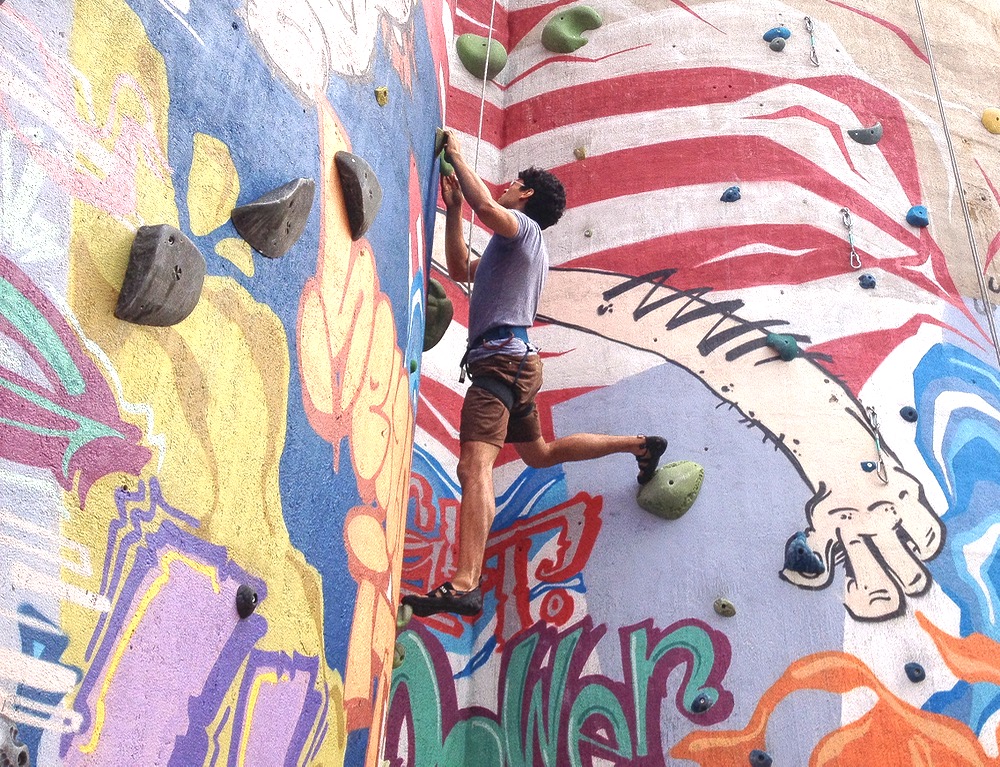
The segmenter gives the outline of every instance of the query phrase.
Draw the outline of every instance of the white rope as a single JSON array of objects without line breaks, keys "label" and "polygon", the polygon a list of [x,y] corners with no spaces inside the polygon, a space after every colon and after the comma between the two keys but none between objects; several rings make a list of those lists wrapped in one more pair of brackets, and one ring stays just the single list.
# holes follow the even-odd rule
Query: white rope
[{"label": "white rope", "polygon": [[935,62],[925,23],[920,0],[915,0],[916,8],[921,29],[942,124],[963,212],[969,241],[975,266],[990,332],[999,364],[1000,362],[1000,342],[998,334],[981,259],[976,241],[967,200],[961,178],[957,157],[951,137],[945,109],[937,75]]}]

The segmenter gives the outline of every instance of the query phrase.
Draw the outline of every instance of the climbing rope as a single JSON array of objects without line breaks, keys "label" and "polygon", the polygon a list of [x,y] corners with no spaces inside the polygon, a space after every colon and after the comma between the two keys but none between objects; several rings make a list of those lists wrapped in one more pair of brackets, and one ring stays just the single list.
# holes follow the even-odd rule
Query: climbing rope
[{"label": "climbing rope", "polygon": [[860,257],[855,248],[853,229],[853,222],[850,210],[845,207],[841,209],[842,220],[844,225],[847,229],[848,235],[848,240],[850,247],[850,264],[853,269],[860,269],[862,265]]},{"label": "climbing rope", "polygon": [[817,53],[814,32],[814,26],[810,17],[806,16],[805,19],[805,26],[810,38],[810,44],[811,48],[810,59],[811,63],[816,67],[820,66]]},{"label": "climbing rope", "polygon": [[936,66],[926,27],[920,0],[915,0],[916,8],[921,29],[942,124],[960,201],[964,216],[970,245],[986,313],[986,317],[998,362],[1000,364],[1000,342],[989,296],[984,270],[974,234],[970,213],[961,178],[957,157],[948,126],[947,118],[936,70]]}]

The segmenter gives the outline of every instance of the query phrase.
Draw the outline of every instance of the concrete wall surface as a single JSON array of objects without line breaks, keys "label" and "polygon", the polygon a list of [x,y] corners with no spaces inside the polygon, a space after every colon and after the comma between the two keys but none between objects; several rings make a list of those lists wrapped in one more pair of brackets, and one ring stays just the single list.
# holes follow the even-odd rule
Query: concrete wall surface
[{"label": "concrete wall surface", "polygon": [[[563,220],[545,233],[552,263],[533,340],[542,348],[546,379],[538,404],[547,438],[578,432],[666,435],[669,461],[694,461],[705,468],[699,499],[679,520],[661,520],[637,506],[633,459],[622,455],[536,471],[505,447],[495,473],[498,511],[486,552],[484,614],[475,620],[443,616],[411,621],[399,639],[407,654],[394,676],[385,754],[392,765],[781,765],[997,765],[1000,706],[1000,381],[994,321],[1000,294],[1000,137],[987,129],[997,97],[1000,3],[956,0],[678,0],[591,4],[604,21],[578,49],[554,53],[541,44],[546,24],[575,11],[573,3],[458,1],[452,35],[493,33],[510,54],[505,68],[485,87],[484,126],[479,130],[481,80],[462,66],[452,44],[444,115],[489,183],[502,190],[529,164],[553,169],[566,185],[570,205]],[[452,574],[460,494],[456,479],[458,414],[463,390],[456,365],[465,343],[466,289],[443,276],[443,252],[436,246],[432,270],[454,301],[456,319],[442,343],[423,356],[403,590],[423,592]],[[824,571],[809,575],[785,567],[786,542],[802,532]],[[766,344],[768,333],[791,334],[803,353],[787,362]],[[773,51],[762,35],[780,25],[791,31],[783,50]],[[860,144],[847,133],[880,124],[879,143]],[[929,227],[907,223],[912,206],[926,207]],[[720,597],[736,608],[731,618],[714,611]],[[480,252],[488,235],[476,226],[471,247]],[[720,200],[730,186],[740,186],[740,201]]]},{"label": "concrete wall surface", "polygon": [[[423,328],[425,265],[434,217],[433,131],[440,121],[445,16],[439,4],[387,0],[358,7],[320,0],[274,3],[251,0],[8,0],[0,4],[0,538],[0,733],[0,763],[23,765],[375,765],[389,689]],[[203,255],[207,272],[194,312],[177,324],[154,328],[115,319],[114,312],[138,228],[162,224],[175,226]],[[230,223],[230,211],[296,178],[314,179],[317,189],[301,237],[284,256],[271,260],[252,250]],[[335,156],[345,150],[367,161],[380,182],[383,199],[370,230],[353,240]],[[240,586],[258,594],[256,610],[242,621],[235,606]],[[384,107],[375,98],[379,86],[388,89]]]}]

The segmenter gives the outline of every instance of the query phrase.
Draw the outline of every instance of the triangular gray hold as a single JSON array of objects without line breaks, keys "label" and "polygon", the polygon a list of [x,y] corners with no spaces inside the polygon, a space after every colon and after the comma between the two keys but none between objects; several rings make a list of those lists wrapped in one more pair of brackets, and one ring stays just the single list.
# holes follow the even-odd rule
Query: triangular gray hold
[{"label": "triangular gray hold", "polygon": [[882,137],[883,133],[883,129],[880,123],[876,122],[872,127],[849,130],[848,135],[855,141],[860,144],[867,145],[873,145],[878,143]]},{"label": "triangular gray hold", "polygon": [[205,259],[193,242],[177,229],[167,224],[139,227],[132,244],[127,269],[114,314],[119,319],[137,324],[151,326],[170,326],[182,321],[192,312],[199,300],[206,271]]},{"label": "triangular gray hold", "polygon": [[270,258],[280,258],[293,246],[305,229],[315,195],[315,183],[312,179],[298,178],[265,194],[249,204],[237,207],[231,212],[231,219],[238,233],[253,249]]},{"label": "triangular gray hold", "polygon": [[357,240],[367,232],[379,210],[382,199],[382,191],[379,181],[370,165],[360,157],[349,152],[339,150],[334,157],[340,178],[352,239]]}]

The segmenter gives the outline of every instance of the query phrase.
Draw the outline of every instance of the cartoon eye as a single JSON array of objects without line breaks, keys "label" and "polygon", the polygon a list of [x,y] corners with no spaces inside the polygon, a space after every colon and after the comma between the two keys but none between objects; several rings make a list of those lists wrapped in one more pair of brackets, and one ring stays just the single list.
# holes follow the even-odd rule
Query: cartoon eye
[{"label": "cartoon eye", "polygon": [[871,461],[861,462],[861,467],[863,471],[867,472],[871,472],[875,471],[876,467],[876,463]]}]

